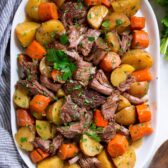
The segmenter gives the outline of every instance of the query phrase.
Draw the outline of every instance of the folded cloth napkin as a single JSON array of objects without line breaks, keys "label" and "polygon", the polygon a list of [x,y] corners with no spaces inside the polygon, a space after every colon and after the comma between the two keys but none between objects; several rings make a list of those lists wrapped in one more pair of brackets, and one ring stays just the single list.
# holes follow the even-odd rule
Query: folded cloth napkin
[{"label": "folded cloth napkin", "polygon": [[18,5],[20,4],[21,0],[0,0],[0,168],[25,168],[26,166],[21,159],[15,147],[11,133],[10,120],[10,62],[9,47],[8,43],[10,35],[11,25],[14,14],[17,9]]}]

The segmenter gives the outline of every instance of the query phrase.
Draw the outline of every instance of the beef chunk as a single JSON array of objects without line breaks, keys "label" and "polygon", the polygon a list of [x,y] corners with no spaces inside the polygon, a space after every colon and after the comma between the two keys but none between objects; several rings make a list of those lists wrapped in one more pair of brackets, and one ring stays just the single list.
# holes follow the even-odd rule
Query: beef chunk
[{"label": "beef chunk", "polygon": [[106,102],[103,104],[101,108],[102,112],[103,115],[106,120],[111,120],[109,121],[113,120],[115,112],[116,112],[118,106],[119,96],[120,95],[118,91],[113,91],[111,96],[108,97]]},{"label": "beef chunk", "polygon": [[38,71],[38,61],[33,61],[29,59],[29,58],[24,55],[20,55],[18,59],[19,75],[20,78],[22,79],[26,79],[26,78],[30,80],[37,79]]},{"label": "beef chunk", "polygon": [[63,50],[71,59],[77,62],[83,61],[82,60],[82,59],[79,55],[75,50]]},{"label": "beef chunk", "polygon": [[90,83],[90,87],[95,90],[105,95],[111,95],[111,94],[113,90],[113,89],[108,80],[106,76],[102,70],[98,70],[92,81]]},{"label": "beef chunk", "polygon": [[83,155],[81,155],[79,161],[78,162],[81,167],[82,168],[103,168],[103,166],[102,166],[100,161],[95,157],[87,157]]},{"label": "beef chunk", "polygon": [[61,119],[63,123],[65,123],[79,120],[80,118],[80,114],[81,108],[79,108],[76,104],[72,102],[71,96],[70,95],[66,97],[66,101],[65,102],[61,108]]},{"label": "beef chunk", "polygon": [[129,90],[131,86],[131,84],[135,82],[135,77],[134,77],[131,75],[129,75],[126,81],[120,84],[118,88],[119,91],[124,92],[127,90]]},{"label": "beef chunk", "polygon": [[122,94],[124,97],[128,99],[131,103],[132,104],[136,105],[143,104],[145,101],[137,97],[131,95],[125,92],[125,93]]},{"label": "beef chunk", "polygon": [[75,80],[79,81],[82,85],[87,86],[89,82],[89,81],[93,74],[95,74],[95,72],[96,68],[91,65],[93,64],[83,61],[78,61],[77,64],[77,69],[74,74],[73,77]]},{"label": "beef chunk", "polygon": [[80,42],[80,47],[79,45],[78,50],[81,54],[82,53],[83,56],[89,56],[87,55],[91,52],[92,48],[93,45],[95,40],[99,37],[100,33],[100,31],[92,29],[88,29],[88,30],[84,36],[83,40]]},{"label": "beef chunk", "polygon": [[69,160],[68,161],[70,165],[73,164],[74,164],[79,160],[79,156],[78,155]]},{"label": "beef chunk", "polygon": [[83,26],[76,27],[74,26],[70,26],[68,31],[69,41],[70,43],[69,48],[73,48],[77,49],[77,47],[81,41],[84,37],[83,33],[86,32],[87,28]]},{"label": "beef chunk", "polygon": [[81,24],[85,22],[86,21],[87,9],[81,2],[77,3],[73,2],[68,2],[64,3],[60,11],[60,16],[61,20],[66,28],[67,27],[70,25],[74,25],[72,24],[77,23]]},{"label": "beef chunk", "polygon": [[41,75],[40,78],[41,84],[47,88],[55,92],[56,92],[60,89],[62,85],[60,84],[51,82],[47,77]]},{"label": "beef chunk", "polygon": [[94,55],[93,62],[94,65],[98,65],[105,57],[107,53],[105,50],[101,49],[97,49],[95,53],[92,55]]},{"label": "beef chunk", "polygon": [[16,85],[16,87],[19,86],[26,88],[29,92],[29,94],[34,95],[41,94],[49,97],[53,100],[57,99],[56,98],[54,94],[45,87],[40,84],[39,83],[38,81],[34,80],[31,81],[27,80],[19,80]]},{"label": "beef chunk", "polygon": [[61,43],[56,40],[55,41],[49,44],[48,47],[49,48],[59,50],[66,50],[66,46],[62,45]]},{"label": "beef chunk", "polygon": [[115,128],[116,132],[122,134],[126,136],[129,136],[129,130],[123,126],[120,125],[116,123],[113,123]]}]

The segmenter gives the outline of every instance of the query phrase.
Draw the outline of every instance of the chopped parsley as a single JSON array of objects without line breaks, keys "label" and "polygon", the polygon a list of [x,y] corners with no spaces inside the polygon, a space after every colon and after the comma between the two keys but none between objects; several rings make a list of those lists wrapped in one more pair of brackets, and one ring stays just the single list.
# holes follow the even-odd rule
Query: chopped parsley
[{"label": "chopped parsley", "polygon": [[60,36],[60,40],[61,44],[65,45],[66,44],[68,43],[68,38],[67,34],[64,34]]},{"label": "chopped parsley", "polygon": [[77,85],[73,87],[73,90],[79,90],[83,87],[81,85]]},{"label": "chopped parsley", "polygon": [[71,78],[73,74],[73,73],[76,69],[76,65],[71,61],[70,60],[65,52],[61,50],[49,49],[47,51],[46,57],[48,62],[53,62],[54,64],[53,68],[61,72],[62,74],[61,78],[65,81]]},{"label": "chopped parsley", "polygon": [[95,37],[91,36],[87,38],[89,39],[88,40],[91,42],[95,41]]},{"label": "chopped parsley", "polygon": [[21,137],[20,140],[21,143],[27,142],[27,137]]},{"label": "chopped parsley", "polygon": [[123,24],[123,21],[121,19],[117,19],[116,21],[116,25],[119,26]]},{"label": "chopped parsley", "polygon": [[110,22],[111,21],[107,20],[103,22],[102,25],[103,27],[108,29],[109,27],[110,29]]},{"label": "chopped parsley", "polygon": [[103,131],[103,127],[97,127],[93,122],[90,127],[90,130],[95,131]]},{"label": "chopped parsley", "polygon": [[94,140],[98,142],[102,141],[101,140],[99,136],[98,136],[96,132],[86,132],[85,134],[87,135]]}]

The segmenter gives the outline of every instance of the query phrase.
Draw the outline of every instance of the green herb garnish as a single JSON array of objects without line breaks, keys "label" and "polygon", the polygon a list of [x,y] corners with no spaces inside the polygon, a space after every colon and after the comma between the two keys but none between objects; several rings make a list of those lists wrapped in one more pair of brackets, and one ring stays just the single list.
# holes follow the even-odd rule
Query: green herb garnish
[{"label": "green herb garnish", "polygon": [[123,24],[123,21],[121,19],[117,19],[116,21],[116,25],[119,26]]},{"label": "green herb garnish", "polygon": [[27,142],[27,137],[21,137],[20,140],[21,143]]},{"label": "green herb garnish", "polygon": [[85,134],[87,135],[94,140],[98,142],[102,141],[101,140],[99,136],[94,132],[86,132]]},{"label": "green herb garnish", "polygon": [[89,39],[88,40],[91,42],[95,41],[95,37],[91,36],[87,38]]},{"label": "green herb garnish", "polygon": [[64,34],[60,36],[60,40],[61,44],[65,45],[66,44],[68,43],[68,38],[67,34]]},{"label": "green herb garnish", "polygon": [[110,22],[111,21],[107,20],[103,22],[102,25],[104,28],[109,28],[110,26]]}]

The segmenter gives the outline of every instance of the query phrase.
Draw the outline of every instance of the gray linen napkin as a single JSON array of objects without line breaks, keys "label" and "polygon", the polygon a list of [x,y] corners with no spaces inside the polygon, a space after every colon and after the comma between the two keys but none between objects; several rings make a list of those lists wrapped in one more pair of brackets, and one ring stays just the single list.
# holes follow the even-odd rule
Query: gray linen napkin
[{"label": "gray linen napkin", "polygon": [[7,48],[7,45],[9,40],[10,34],[11,25],[14,14],[21,0],[0,0],[0,168],[21,168],[26,167],[20,157],[18,153],[14,144],[13,139],[11,135],[10,120],[10,67],[9,44]]}]

